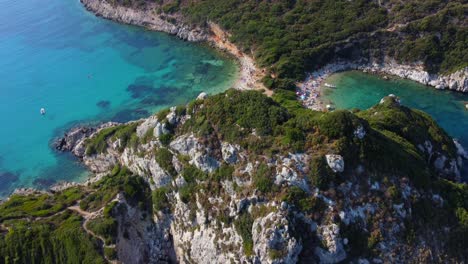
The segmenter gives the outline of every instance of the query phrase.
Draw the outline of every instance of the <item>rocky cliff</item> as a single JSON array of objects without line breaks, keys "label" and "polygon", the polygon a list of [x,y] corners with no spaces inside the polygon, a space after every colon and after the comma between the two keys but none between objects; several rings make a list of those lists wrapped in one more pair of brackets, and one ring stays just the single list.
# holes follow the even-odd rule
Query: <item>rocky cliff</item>
[{"label": "rocky cliff", "polygon": [[370,73],[382,75],[389,75],[411,80],[438,89],[449,89],[458,92],[468,92],[468,68],[461,69],[453,73],[447,75],[431,74],[424,70],[423,64],[410,64],[406,65],[397,63],[396,61],[390,58],[378,59],[361,59],[363,58],[357,60],[357,62],[341,61],[329,64],[320,69],[318,72],[322,73],[326,72],[327,75],[336,72],[351,70],[358,70]]},{"label": "rocky cliff", "polygon": [[145,8],[137,9],[111,3],[105,0],[80,0],[86,9],[96,14],[96,15],[122,23],[140,26],[147,28],[151,30],[159,31],[174,35],[182,39],[195,42],[207,40],[207,33],[205,29],[189,26],[183,22],[179,16],[175,16],[159,14],[156,11],[155,5],[146,5]]},{"label": "rocky cliff", "polygon": [[[371,109],[354,114],[346,112],[323,113],[289,108],[294,101],[278,103],[256,92],[231,91],[216,96],[197,100],[184,107],[174,107],[149,118],[125,124],[107,124],[88,134],[89,129],[77,129],[59,141],[81,159],[91,170],[104,176],[94,181],[99,187],[108,178],[116,177],[116,168],[127,168],[132,174],[142,176],[153,192],[152,210],[142,210],[142,203],[128,203],[121,197],[113,201],[125,205],[126,210],[114,209],[119,231],[115,235],[116,258],[127,263],[157,263],[175,261],[182,263],[328,263],[348,262],[361,263],[413,262],[465,261],[467,251],[456,244],[462,233],[453,210],[454,197],[447,195],[459,185],[454,184],[460,176],[459,169],[467,153],[455,143],[426,115],[400,105],[396,97],[387,97]],[[457,210],[465,210],[462,204]]]}]

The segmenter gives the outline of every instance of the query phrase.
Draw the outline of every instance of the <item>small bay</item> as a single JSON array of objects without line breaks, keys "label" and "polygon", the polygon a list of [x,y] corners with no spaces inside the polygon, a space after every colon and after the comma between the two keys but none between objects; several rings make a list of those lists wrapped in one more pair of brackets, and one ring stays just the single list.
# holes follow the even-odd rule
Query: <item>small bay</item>
[{"label": "small bay", "polygon": [[[464,94],[445,90],[437,90],[431,87],[425,86],[416,82],[393,77],[386,81],[378,76],[356,71],[348,71],[334,74],[327,78],[326,82],[337,86],[337,88],[324,88],[323,92],[325,101],[333,104],[339,109],[349,109],[353,108],[366,109],[378,103],[382,97],[391,94],[397,95],[405,106],[419,109],[428,113],[437,121],[439,125],[447,131],[449,135],[459,140],[466,150],[468,147],[468,111],[465,107],[468,102],[468,94]],[[462,173],[465,180],[468,179],[468,161],[465,161],[464,169]]]},{"label": "small bay", "polygon": [[[78,0],[26,0],[22,1],[4,0],[0,3],[0,118],[2,125],[0,131],[0,197],[8,194],[16,187],[35,187],[44,188],[63,180],[83,180],[89,175],[71,156],[54,152],[50,146],[50,141],[74,125],[89,122],[114,121],[124,122],[148,116],[159,109],[187,102],[195,98],[200,92],[217,93],[231,87],[237,77],[238,68],[235,62],[224,55],[200,44],[188,43],[171,36],[101,19],[86,11]],[[43,107],[47,113],[43,117],[39,110]]]}]

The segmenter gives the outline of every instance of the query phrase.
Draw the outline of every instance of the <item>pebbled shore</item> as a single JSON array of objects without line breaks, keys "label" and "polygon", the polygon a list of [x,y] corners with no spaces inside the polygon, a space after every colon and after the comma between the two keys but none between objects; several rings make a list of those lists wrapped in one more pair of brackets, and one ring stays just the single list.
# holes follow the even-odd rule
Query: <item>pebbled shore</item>
[{"label": "pebbled shore", "polygon": [[321,88],[324,84],[324,80],[329,76],[334,73],[350,70],[359,70],[368,73],[382,75],[389,75],[411,80],[438,89],[448,89],[453,91],[467,93],[468,91],[468,67],[446,76],[443,75],[431,74],[423,70],[422,64],[403,65],[398,63],[392,59],[388,58],[381,62],[368,62],[364,61],[358,62],[352,62],[340,61],[329,64],[316,71],[307,74],[307,78],[303,82],[299,83],[297,91],[299,95],[304,95],[302,102],[305,107],[315,110],[325,110],[325,104],[321,98]]}]

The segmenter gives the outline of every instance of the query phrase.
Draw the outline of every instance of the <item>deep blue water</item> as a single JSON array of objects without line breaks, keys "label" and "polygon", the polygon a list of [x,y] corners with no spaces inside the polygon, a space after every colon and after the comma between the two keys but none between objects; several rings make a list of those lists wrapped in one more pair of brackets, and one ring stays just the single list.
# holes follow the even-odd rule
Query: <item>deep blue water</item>
[{"label": "deep blue water", "polygon": [[[0,197],[19,187],[44,187],[61,180],[75,180],[87,177],[86,171],[70,156],[55,153],[50,147],[50,140],[77,123],[97,121],[126,121],[147,116],[161,108],[186,102],[194,98],[201,92],[215,93],[229,88],[237,76],[237,67],[233,61],[206,47],[185,42],[162,33],[151,32],[138,28],[119,24],[96,17],[85,10],[77,0],[0,0]],[[43,106],[47,112],[44,117],[38,113]]]},{"label": "deep blue water", "polygon": [[[325,99],[331,101],[338,108],[346,109],[355,108],[366,109],[378,103],[381,98],[389,94],[394,94],[400,97],[402,104],[410,107],[419,109],[428,113],[453,137],[459,140],[466,150],[468,150],[468,110],[464,107],[468,102],[468,94],[464,94],[445,90],[441,91],[412,81],[395,78],[389,80],[385,80],[377,76],[355,71],[349,71],[331,75],[326,82],[336,85],[337,89],[325,89],[324,92]],[[464,161],[464,165],[463,173],[465,181],[468,180],[468,161]]]}]

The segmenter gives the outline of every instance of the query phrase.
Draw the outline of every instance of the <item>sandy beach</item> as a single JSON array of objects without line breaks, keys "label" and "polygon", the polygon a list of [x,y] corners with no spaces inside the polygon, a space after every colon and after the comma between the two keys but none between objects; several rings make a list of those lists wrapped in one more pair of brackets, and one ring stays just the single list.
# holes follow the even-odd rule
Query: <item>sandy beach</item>
[{"label": "sandy beach", "polygon": [[217,25],[213,23],[209,23],[210,29],[213,34],[211,35],[209,40],[215,47],[219,49],[227,52],[232,55],[236,57],[239,63],[240,70],[238,79],[234,85],[234,88],[242,90],[249,90],[253,89],[258,90],[265,90],[265,94],[269,96],[273,95],[273,91],[266,89],[261,80],[264,76],[264,69],[260,69],[256,66],[253,58],[239,50],[236,45],[235,45],[229,41],[229,35],[224,31]]},{"label": "sandy beach", "polygon": [[332,74],[341,71],[349,69],[353,66],[348,63],[336,63],[332,64],[329,64],[319,70],[307,74],[306,79],[302,82],[297,84],[296,94],[305,107],[318,111],[322,111],[326,110],[326,104],[323,99],[323,89],[325,85],[325,80]]},{"label": "sandy beach", "polygon": [[297,84],[296,94],[305,107],[318,111],[326,111],[326,103],[323,98],[323,89],[326,83],[325,80],[331,75],[338,72],[355,69],[362,70],[365,72],[369,71],[375,73],[376,71],[370,67],[359,63],[341,62],[337,62],[335,63],[331,63],[314,72],[308,73],[306,79],[302,82]]}]

